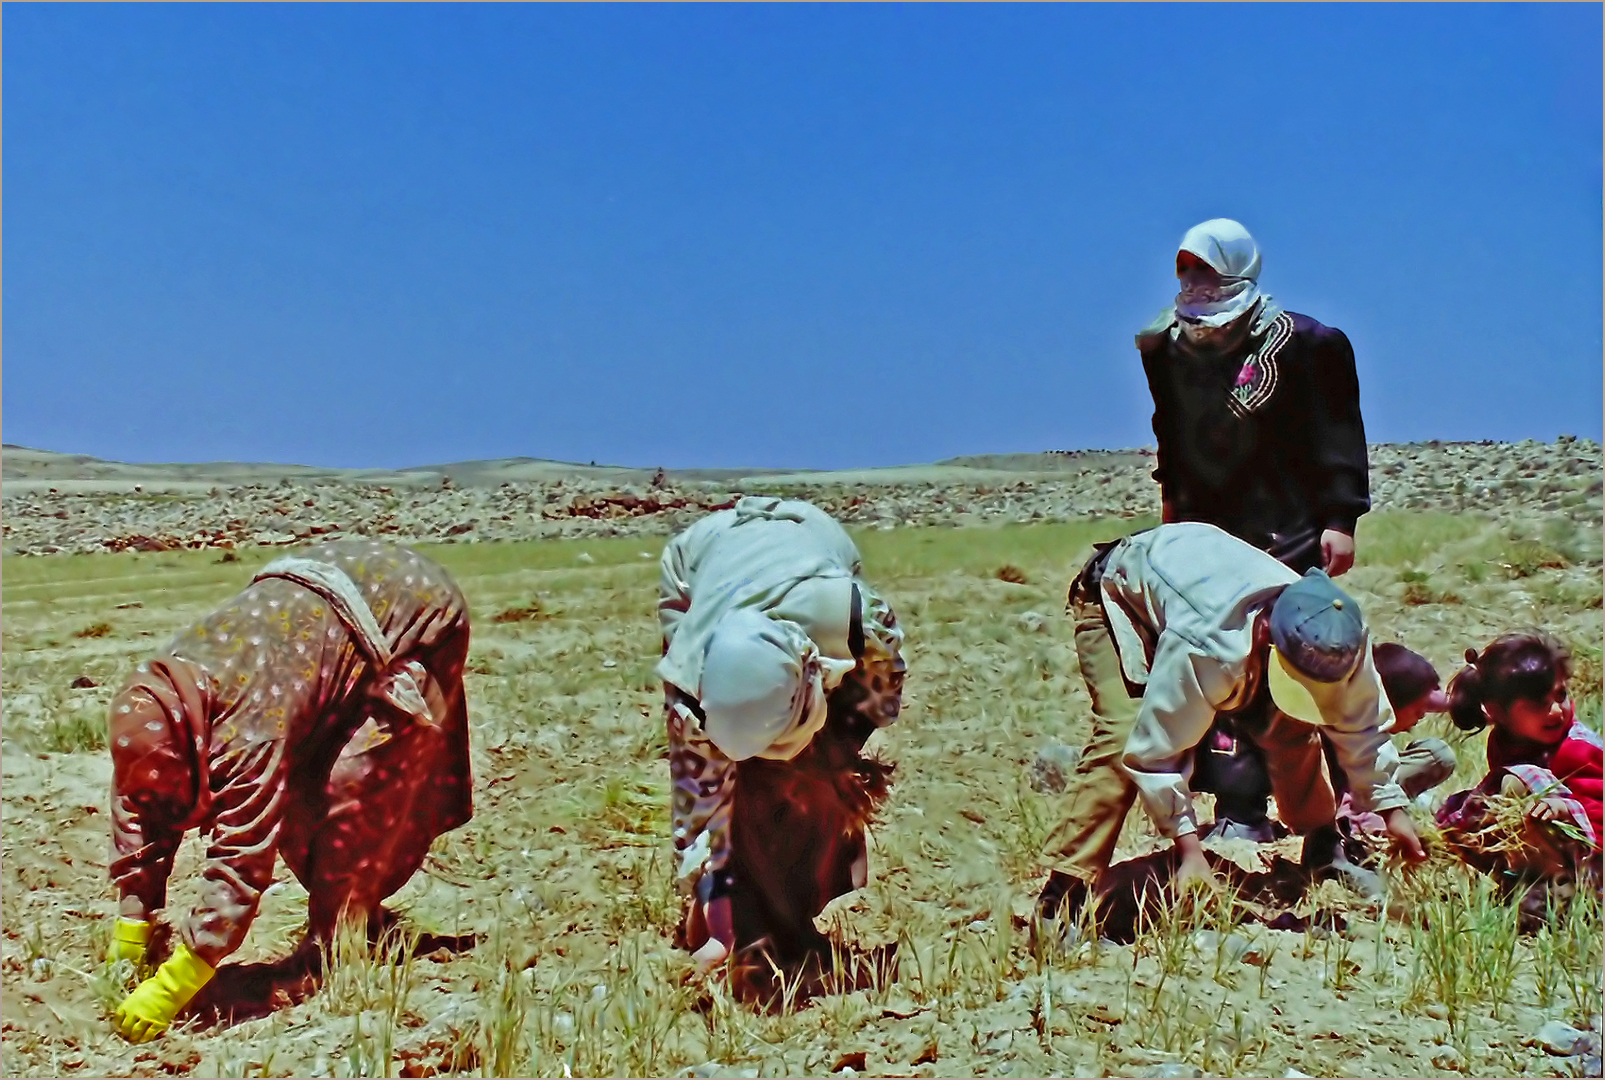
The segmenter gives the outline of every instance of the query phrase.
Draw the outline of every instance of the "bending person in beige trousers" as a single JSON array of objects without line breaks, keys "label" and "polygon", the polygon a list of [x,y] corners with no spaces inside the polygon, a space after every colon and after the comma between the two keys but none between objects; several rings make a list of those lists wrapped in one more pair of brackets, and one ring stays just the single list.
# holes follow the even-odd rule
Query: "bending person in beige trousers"
[{"label": "bending person in beige trousers", "polygon": [[[1220,712],[1245,717],[1244,729],[1265,754],[1284,824],[1305,836],[1303,863],[1314,877],[1337,876],[1367,892],[1374,890],[1375,876],[1347,862],[1335,824],[1336,803],[1324,760],[1322,733],[1330,740],[1358,808],[1383,814],[1388,832],[1410,859],[1424,855],[1406,808],[1408,798],[1392,777],[1383,752],[1394,717],[1376,670],[1360,606],[1318,569],[1301,577],[1269,555],[1209,524],[1175,522],[1109,544],[1089,566],[1072,593],[1078,654],[1093,703],[1094,730],[1067,788],[1064,819],[1046,844],[1051,873],[1037,906],[1044,920],[1079,910],[1109,863],[1124,819],[1139,796],[1158,831],[1175,842],[1179,857],[1177,884],[1216,880],[1203,854],[1188,779],[1192,751]],[[1111,682],[1131,692],[1128,701],[1099,700]]]}]

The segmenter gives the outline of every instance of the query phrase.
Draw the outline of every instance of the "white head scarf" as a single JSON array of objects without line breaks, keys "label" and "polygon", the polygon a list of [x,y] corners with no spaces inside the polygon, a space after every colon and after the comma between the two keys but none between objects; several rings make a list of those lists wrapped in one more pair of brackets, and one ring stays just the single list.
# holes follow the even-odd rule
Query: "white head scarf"
[{"label": "white head scarf", "polygon": [[838,683],[855,663],[825,658],[800,626],[788,620],[772,618],[748,606],[729,612],[712,631],[702,666],[700,701],[705,716],[704,729],[710,741],[734,762],[754,756],[787,761],[802,751],[826,721],[826,691]]},{"label": "white head scarf", "polygon": [[1231,323],[1252,309],[1263,298],[1257,282],[1261,266],[1261,254],[1256,242],[1240,223],[1224,218],[1206,221],[1189,229],[1177,250],[1195,255],[1219,275],[1219,282],[1195,272],[1181,275],[1182,288],[1176,299],[1176,315],[1185,324],[1215,328]]}]

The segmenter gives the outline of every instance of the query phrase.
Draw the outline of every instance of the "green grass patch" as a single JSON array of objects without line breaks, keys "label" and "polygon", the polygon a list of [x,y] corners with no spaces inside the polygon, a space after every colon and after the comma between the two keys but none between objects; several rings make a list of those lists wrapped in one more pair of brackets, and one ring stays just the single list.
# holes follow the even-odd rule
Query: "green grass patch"
[{"label": "green grass patch", "polygon": [[1356,535],[1357,555],[1362,564],[1395,567],[1413,567],[1449,546],[1464,543],[1488,532],[1491,520],[1481,515],[1438,512],[1379,511],[1367,514],[1360,519]]}]

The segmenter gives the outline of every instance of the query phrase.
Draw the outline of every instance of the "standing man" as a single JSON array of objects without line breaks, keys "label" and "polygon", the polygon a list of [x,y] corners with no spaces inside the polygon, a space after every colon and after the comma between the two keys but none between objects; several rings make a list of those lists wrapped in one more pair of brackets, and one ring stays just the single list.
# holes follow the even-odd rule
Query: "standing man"
[{"label": "standing man", "polygon": [[[1174,303],[1135,338],[1151,392],[1163,521],[1209,523],[1265,551],[1299,574],[1316,567],[1337,578],[1354,565],[1356,520],[1369,509],[1368,462],[1353,350],[1346,335],[1307,316],[1286,311],[1259,288],[1261,253],[1251,234],[1237,221],[1222,218],[1205,221],[1185,233],[1175,258],[1180,290]],[[1222,719],[1200,743],[1194,784],[1217,794],[1215,833],[1271,840],[1266,810],[1270,784],[1263,756],[1229,719]],[[1111,689],[1098,697],[1119,709],[1135,710],[1137,703]]]}]

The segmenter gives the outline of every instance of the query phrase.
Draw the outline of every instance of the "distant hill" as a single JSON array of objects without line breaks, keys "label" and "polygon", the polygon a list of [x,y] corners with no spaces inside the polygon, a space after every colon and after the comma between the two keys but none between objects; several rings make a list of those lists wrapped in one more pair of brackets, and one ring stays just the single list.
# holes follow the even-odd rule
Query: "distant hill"
[{"label": "distant hill", "polygon": [[[465,486],[492,486],[505,482],[569,479],[612,480],[622,483],[647,482],[657,473],[655,468],[585,464],[526,457],[468,461],[393,469],[343,469],[293,464],[233,462],[171,463],[130,463],[6,444],[0,447],[0,477],[5,481],[98,481],[181,485],[274,483],[285,478],[297,481],[333,480],[398,485],[437,484],[443,476]],[[727,468],[673,470],[674,479],[690,481],[719,481],[793,470]]]},{"label": "distant hill", "polygon": [[[405,486],[438,485],[443,477],[460,486],[484,487],[509,482],[593,480],[624,484],[649,482],[657,468],[588,464],[527,457],[467,461],[393,469],[343,469],[291,464],[231,462],[173,463],[129,463],[5,444],[0,449],[0,477],[8,484],[31,487],[54,482],[78,490],[139,485],[179,490],[212,485],[234,486],[282,481],[340,481]],[[956,480],[972,474],[978,479],[995,479],[994,474],[1078,472],[1090,468],[1124,468],[1141,460],[1141,451],[1121,450],[961,456],[930,464],[833,471],[763,468],[701,468],[665,470],[667,478],[680,482],[728,482],[764,478],[779,484],[818,483],[879,483],[926,479]]]}]

